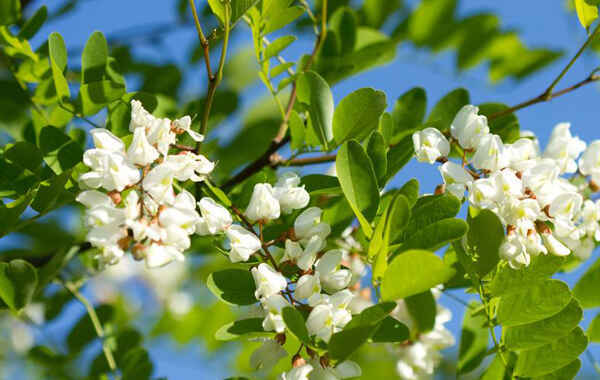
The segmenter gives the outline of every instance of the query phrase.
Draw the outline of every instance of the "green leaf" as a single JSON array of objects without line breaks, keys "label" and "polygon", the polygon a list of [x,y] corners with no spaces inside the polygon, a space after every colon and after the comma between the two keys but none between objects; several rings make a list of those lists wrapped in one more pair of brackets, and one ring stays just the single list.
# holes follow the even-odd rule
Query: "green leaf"
[{"label": "green leaf", "polygon": [[422,333],[426,333],[432,330],[435,324],[435,320],[437,312],[437,305],[430,290],[405,298],[404,301],[408,311],[412,319],[415,323],[415,331],[413,331],[413,336],[417,336]]},{"label": "green leaf", "polygon": [[583,311],[576,300],[574,298],[562,311],[548,318],[529,324],[512,327],[507,327],[503,333],[503,340],[506,347],[512,350],[523,350],[532,349],[552,342],[568,334],[572,329],[576,327],[583,317]]},{"label": "green leaf", "polygon": [[411,136],[406,136],[408,137],[403,138],[399,143],[391,147],[388,151],[387,158],[388,164],[388,168],[386,176],[386,182],[390,180],[394,175],[408,163],[413,156],[414,152],[414,147]]},{"label": "green leaf", "polygon": [[238,339],[244,337],[249,338],[267,336],[273,335],[273,332],[265,332],[262,326],[263,318],[247,318],[228,323],[217,330],[215,334],[215,339],[222,341],[228,341]]},{"label": "green leaf", "polygon": [[324,195],[341,194],[340,182],[337,177],[321,174],[310,174],[302,177],[301,182],[305,187],[307,191],[311,196],[320,195]]},{"label": "green leaf", "polygon": [[143,348],[137,347],[130,350],[123,356],[121,368],[122,372],[122,379],[149,380],[154,370],[154,366],[147,351]]},{"label": "green leaf", "polygon": [[534,380],[571,380],[575,378],[581,367],[581,362],[578,358],[569,364],[549,374],[532,378]]},{"label": "green leaf", "polygon": [[374,131],[368,140],[367,149],[367,153],[370,158],[380,187],[383,187],[384,183],[385,176],[387,171],[387,150],[385,142],[383,137],[381,133],[377,131]]},{"label": "green leaf", "polygon": [[468,218],[469,231],[467,236],[468,248],[468,252],[472,254],[471,258],[473,261],[473,270],[478,273],[481,278],[494,269],[499,260],[499,250],[500,246],[504,240],[504,229],[502,224],[497,215],[489,210],[481,210],[474,218]]},{"label": "green leaf", "polygon": [[306,325],[305,320],[300,312],[296,309],[292,307],[285,307],[282,311],[282,316],[288,330],[301,342],[307,345],[311,345],[311,343]]},{"label": "green leaf", "polygon": [[599,312],[594,318],[590,324],[587,331],[587,334],[591,342],[598,343],[600,343],[600,314]]},{"label": "green leaf", "polygon": [[409,339],[410,335],[408,327],[399,321],[392,317],[388,316],[381,321],[377,330],[372,337],[372,342],[401,342],[405,341]]},{"label": "green leaf", "polygon": [[406,92],[397,99],[392,114],[394,130],[392,134],[391,143],[396,143],[405,137],[411,135],[418,126],[422,124],[425,115],[427,102],[425,89],[419,87],[415,87]]},{"label": "green leaf", "polygon": [[368,221],[373,219],[377,211],[379,200],[379,191],[373,167],[363,147],[357,141],[351,140],[342,145],[338,152],[336,159],[336,169],[342,190],[359,221],[364,232],[369,236],[373,233]]},{"label": "green leaf", "polygon": [[[233,0],[229,3],[231,4],[230,25],[235,25],[244,14],[258,2],[258,0]],[[221,0],[209,0],[208,3],[212,11],[219,19],[222,24],[224,23],[224,17],[225,13],[223,1]]]},{"label": "green leaf", "polygon": [[27,40],[32,38],[39,30],[42,26],[46,20],[48,15],[47,8],[44,4],[28,19],[18,33],[18,37]]},{"label": "green leaf", "polygon": [[129,128],[131,111],[131,107],[130,103],[133,98],[140,101],[145,109],[152,113],[157,108],[158,104],[156,96],[148,93],[140,92],[131,92],[122,96],[121,101],[115,102],[108,106],[108,117],[107,128],[111,130],[112,133],[119,137],[122,137],[130,134]]},{"label": "green leaf", "polygon": [[427,120],[428,123],[434,123],[439,126],[440,131],[444,131],[449,130],[451,124],[459,110],[465,105],[470,103],[468,91],[462,88],[458,88],[447,94],[438,101],[433,108]]},{"label": "green leaf", "polygon": [[341,144],[346,141],[351,139],[362,140],[373,130],[377,128],[379,123],[379,118],[386,108],[386,96],[384,92],[375,90],[371,88],[361,88],[351,93],[340,101],[336,109],[333,118],[333,134],[336,144]]},{"label": "green leaf", "polygon": [[504,143],[512,143],[520,138],[520,126],[517,118],[515,114],[511,113],[504,116],[491,119],[489,117],[494,114],[504,111],[510,107],[500,103],[485,103],[480,105],[479,106],[479,113],[488,117],[488,124],[490,129],[490,133],[493,133],[499,135]]},{"label": "green leaf", "polygon": [[4,236],[13,229],[14,229],[21,215],[33,199],[33,192],[29,192],[13,201],[9,203],[5,204],[0,200],[0,237]]},{"label": "green leaf", "polygon": [[[562,257],[551,255],[545,255],[532,258],[531,264],[527,267],[516,270],[511,268],[507,265],[501,266],[491,282],[489,290],[495,296],[500,296],[522,291],[524,289],[536,283],[542,282],[548,278],[562,267],[565,259]],[[574,297],[578,298],[576,292]]]},{"label": "green leaf", "polygon": [[288,123],[289,125],[291,137],[291,148],[296,150],[300,149],[305,145],[306,139],[306,128],[304,123],[296,111],[293,110],[290,115],[290,118]]},{"label": "green leaf", "polygon": [[82,54],[82,70],[81,83],[84,84],[101,81],[105,78],[105,73],[108,60],[108,44],[103,34],[96,30],[88,39],[84,47]]},{"label": "green leaf", "polygon": [[569,364],[579,356],[587,348],[588,340],[581,329],[577,327],[566,336],[550,344],[542,346],[538,348],[521,352],[518,358],[514,371],[514,375],[526,377],[532,377],[546,375],[551,373]]},{"label": "green leaf", "polygon": [[568,305],[572,298],[569,288],[567,284],[558,280],[550,279],[542,282],[531,284],[517,292],[502,296],[498,305],[497,318],[499,323],[506,327],[522,325],[538,321],[552,316],[558,313]]},{"label": "green leaf", "polygon": [[[76,353],[81,351],[85,347],[94,340],[98,338],[97,333],[90,317],[87,313],[84,313],[72,328],[67,337],[67,344],[70,352]],[[102,304],[95,307],[95,311],[101,324],[106,328],[107,324],[114,320],[115,314],[115,309],[111,306],[107,304]]]},{"label": "green leaf", "polygon": [[417,201],[419,193],[419,184],[418,180],[413,178],[408,181],[404,184],[402,186],[398,191],[405,196],[411,208],[414,206]]},{"label": "green leaf", "polygon": [[411,211],[411,218],[403,234],[403,239],[407,239],[427,226],[444,219],[451,218],[457,215],[461,205],[460,200],[451,194],[444,194],[440,195],[429,195],[419,198],[416,202]]},{"label": "green leaf", "polygon": [[56,92],[59,98],[59,101],[64,102],[70,100],[70,92],[67,80],[66,80],[64,75],[67,65],[67,53],[64,41],[61,35],[55,32],[50,35],[48,40],[49,48],[49,57],[51,70]]},{"label": "green leaf", "polygon": [[383,135],[386,146],[390,145],[393,134],[394,126],[392,115],[388,112],[384,112],[380,117],[378,127],[378,131]]},{"label": "green leaf", "polygon": [[489,333],[487,325],[488,322],[485,314],[474,312],[477,308],[481,307],[481,303],[473,302],[465,310],[465,315],[462,327],[459,351],[459,357],[457,367],[458,374],[471,372],[479,366],[486,355],[488,344],[488,335]]},{"label": "green leaf", "polygon": [[92,115],[97,113],[109,103],[119,99],[127,92],[124,85],[108,80],[100,80],[98,81],[85,83],[80,86],[79,98],[81,102],[81,111],[84,116]]},{"label": "green leaf", "polygon": [[448,243],[461,238],[468,230],[468,225],[463,219],[447,218],[430,224],[415,232],[405,241],[401,244],[390,247],[390,250],[395,250],[391,257],[393,257],[404,251],[412,249],[426,249],[434,251],[442,247]]},{"label": "green leaf", "polygon": [[58,128],[48,126],[41,129],[39,140],[40,148],[46,163],[56,174],[60,174],[72,168],[82,161],[83,151],[80,145],[65,134]]},{"label": "green leaf", "polygon": [[69,179],[71,173],[64,173],[60,175],[55,176],[48,180],[40,183],[34,200],[31,205],[31,208],[43,215],[49,211],[62,205],[59,199],[63,196],[63,192],[65,185]]},{"label": "green leaf", "polygon": [[21,14],[21,4],[19,0],[3,0],[0,4],[0,25],[11,25],[16,23],[20,20]]},{"label": "green leaf", "polygon": [[333,137],[333,133],[332,129],[334,106],[333,99],[329,86],[325,80],[318,74],[312,71],[308,71],[301,74],[296,81],[297,89],[297,100],[308,109],[313,130],[324,148],[329,151],[329,142]]},{"label": "green leaf", "polygon": [[505,380],[506,372],[508,372],[509,368],[507,368],[499,354],[495,354],[494,358],[488,367],[479,379],[480,380]]},{"label": "green leaf", "polygon": [[282,74],[295,65],[295,63],[293,62],[286,62],[278,65],[272,68],[271,67],[270,74],[269,74],[271,78],[274,78]]},{"label": "green leaf", "polygon": [[589,4],[586,0],[574,0],[575,9],[579,20],[582,26],[588,31],[591,25],[598,17],[598,6]]},{"label": "green leaf", "polygon": [[278,38],[270,43],[266,48],[264,52],[263,60],[267,60],[273,57],[275,57],[292,43],[298,39],[292,35],[283,36]]},{"label": "green leaf", "polygon": [[330,357],[335,360],[342,361],[348,357],[370,338],[379,328],[379,324],[395,307],[395,302],[387,302],[374,305],[364,310],[350,321],[343,330],[332,335],[328,345],[328,349]]},{"label": "green leaf", "polygon": [[356,18],[352,9],[348,7],[341,7],[330,16],[329,23],[330,29],[334,31],[340,40],[340,54],[351,54],[354,50],[357,37],[357,23]]},{"label": "green leaf", "polygon": [[210,274],[207,279],[207,286],[213,294],[226,303],[238,305],[250,305],[257,302],[254,293],[256,289],[255,283],[251,274],[248,270],[238,269],[224,269]]},{"label": "green leaf", "polygon": [[600,306],[600,293],[598,290],[600,287],[600,258],[593,265],[589,267],[573,288],[573,295],[577,298],[584,309],[596,307]]},{"label": "green leaf", "polygon": [[4,158],[10,161],[23,169],[26,169],[35,173],[39,171],[41,167],[43,156],[39,149],[29,142],[21,141],[7,148],[4,152]]},{"label": "green leaf", "polygon": [[38,281],[36,268],[24,260],[17,259],[9,262],[0,262],[0,297],[12,310],[19,310],[25,307],[32,299],[36,289]]},{"label": "green leaf", "polygon": [[422,250],[409,250],[397,256],[391,262],[383,278],[381,289],[381,295],[383,300],[396,300],[421,293],[447,281],[454,275],[454,270],[444,264],[441,259],[431,252]]}]

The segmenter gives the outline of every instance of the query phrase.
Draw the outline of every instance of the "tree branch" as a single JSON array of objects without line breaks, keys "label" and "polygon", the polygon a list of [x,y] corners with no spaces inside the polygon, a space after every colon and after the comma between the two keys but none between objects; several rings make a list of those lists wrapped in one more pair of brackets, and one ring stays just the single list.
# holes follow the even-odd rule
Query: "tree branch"
[{"label": "tree branch", "polygon": [[209,44],[203,32],[199,18],[197,12],[194,0],[189,0],[189,2],[192,12],[196,28],[200,42],[203,52],[207,74],[209,81],[212,80],[213,76],[211,69],[209,48]]},{"label": "tree branch", "polygon": [[571,86],[561,90],[548,94],[545,92],[538,96],[534,98],[518,104],[514,106],[493,114],[488,117],[488,120],[492,120],[511,114],[516,111],[538,103],[546,102],[575,90],[587,84],[600,80],[600,75],[591,74],[585,79]]}]

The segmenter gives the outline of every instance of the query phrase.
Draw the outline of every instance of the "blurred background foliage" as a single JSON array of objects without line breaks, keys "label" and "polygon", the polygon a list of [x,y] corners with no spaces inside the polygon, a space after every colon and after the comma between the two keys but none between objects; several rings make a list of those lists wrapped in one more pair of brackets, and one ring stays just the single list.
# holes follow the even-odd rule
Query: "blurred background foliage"
[{"label": "blurred background foliage", "polygon": [[[88,145],[86,130],[105,124],[118,135],[128,134],[129,99],[139,99],[158,116],[173,117],[190,114],[198,118],[207,98],[202,47],[197,41],[187,0],[168,2],[177,18],[169,20],[152,13],[159,0],[135,3],[142,21],[146,12],[154,18],[122,29],[105,30],[91,35],[84,46],[70,43],[72,36],[49,33],[78,15],[77,24],[96,17],[93,7],[104,7],[101,1],[81,0],[54,1],[2,0],[0,7],[0,117],[0,261],[23,259],[37,268],[37,280],[31,292],[31,302],[19,318],[6,309],[0,311],[0,378],[80,379],[99,378],[106,367],[97,333],[81,305],[56,280],[79,285],[91,278],[80,292],[91,301],[104,327],[105,343],[112,347],[125,379],[148,379],[167,375],[168,363],[155,372],[154,365],[161,355],[182,356],[190,363],[200,362],[195,378],[213,379],[233,373],[251,373],[249,358],[257,342],[226,342],[215,340],[214,331],[247,310],[234,309],[215,300],[204,285],[207,274],[227,262],[215,247],[221,243],[210,238],[196,238],[184,264],[174,264],[150,273],[131,260],[99,273],[92,259],[94,252],[85,242],[80,207],[74,204],[83,151]],[[572,50],[572,46],[557,47],[544,41],[529,44],[495,12],[459,12],[459,0],[368,0],[360,1],[340,0],[328,2],[328,34],[311,67],[332,86],[352,81],[383,65],[394,66],[398,60],[450,58],[451,78],[478,74],[476,82],[487,82],[489,86],[515,85],[543,70]],[[290,90],[290,79],[307,61],[316,37],[312,19],[320,19],[323,10],[320,1],[273,0],[272,21],[267,12],[260,16],[267,25],[263,35],[251,35],[252,13],[236,22],[222,84],[218,87],[210,116],[208,138],[203,147],[205,154],[219,163],[212,179],[220,185],[266,151],[282,120],[277,104],[286,100]],[[419,93],[408,110],[388,100],[395,127],[392,142],[405,140],[407,130],[422,124],[427,107],[426,92]],[[382,346],[359,351],[354,357],[372,378],[386,378],[395,371],[393,354]],[[210,42],[211,55],[216,62],[224,33],[206,2],[201,2],[200,18]],[[339,231],[347,226],[352,216],[343,200],[333,200],[324,205]],[[267,167],[231,191],[241,208],[249,200],[237,195],[254,183],[274,178],[275,169]],[[396,99],[410,88],[402,83],[403,72],[394,72],[388,80],[398,85],[388,99]],[[456,364],[452,355],[440,368],[440,377],[454,378]],[[179,354],[163,350],[173,344],[190,348]],[[174,369],[171,378],[188,378],[183,369]],[[573,12],[569,1],[553,12]],[[272,373],[281,373],[289,364],[281,361]],[[313,148],[300,144],[303,153]],[[600,51],[598,39],[591,48]],[[519,13],[517,2],[510,8]],[[530,89],[533,97],[539,89]]]}]

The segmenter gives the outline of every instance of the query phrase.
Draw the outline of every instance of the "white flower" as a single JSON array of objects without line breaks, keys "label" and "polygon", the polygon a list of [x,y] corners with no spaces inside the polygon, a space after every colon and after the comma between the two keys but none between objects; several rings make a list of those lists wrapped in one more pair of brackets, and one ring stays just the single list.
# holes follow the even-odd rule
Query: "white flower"
[{"label": "white flower", "polygon": [[281,374],[280,380],[308,380],[308,376],[311,372],[313,370],[313,366],[309,364],[305,364],[299,367],[293,368],[289,371]]},{"label": "white flower", "polygon": [[589,175],[594,182],[600,183],[600,140],[596,140],[589,144],[579,161],[579,171],[584,175]]},{"label": "white flower", "polygon": [[131,107],[131,119],[129,127],[129,132],[134,132],[138,128],[148,128],[154,123],[155,117],[151,115],[148,111],[144,109],[140,101],[134,99],[130,101]]},{"label": "white flower", "polygon": [[256,370],[260,369],[267,370],[271,369],[280,360],[288,355],[287,351],[283,349],[281,345],[272,339],[269,339],[264,341],[262,345],[253,352],[250,358],[250,364],[252,368]]},{"label": "white flower", "polygon": [[294,293],[294,297],[297,299],[308,299],[312,297],[312,296],[321,292],[321,287],[320,283],[319,274],[315,273],[314,275],[308,274],[301,276],[298,280]]},{"label": "white flower", "polygon": [[507,261],[511,268],[518,269],[529,265],[530,261],[530,257],[521,241],[516,233],[512,233],[507,236],[504,241],[500,247],[499,253],[500,257]]},{"label": "white flower", "polygon": [[455,117],[450,127],[450,130],[453,137],[458,140],[460,146],[465,149],[476,149],[482,138],[488,134],[489,134],[489,128],[487,124],[487,118],[482,115],[478,115],[478,107],[471,105],[464,105]]},{"label": "white flower", "polygon": [[94,144],[97,149],[101,149],[110,152],[120,153],[124,153],[125,143],[124,145],[123,141],[106,129],[102,128],[95,128],[90,131]]},{"label": "white flower", "polygon": [[169,165],[163,163],[156,166],[146,175],[143,181],[143,188],[154,201],[163,204],[172,204],[175,198],[175,194],[172,186],[174,174]]},{"label": "white flower", "polygon": [[126,161],[125,156],[119,152],[113,152],[103,149],[90,149],[85,151],[82,162],[92,170],[81,175],[79,179],[86,186],[92,188],[102,187],[109,191],[115,190],[120,191],[124,190],[125,188],[138,182],[140,178],[140,173],[138,169]]},{"label": "white flower", "polygon": [[188,133],[188,134],[195,142],[200,142],[204,140],[204,136],[201,134],[196,132],[191,129],[191,117],[187,115],[179,119],[174,120],[172,124],[176,130],[181,130]]},{"label": "white flower", "polygon": [[231,225],[225,232],[230,241],[231,249],[229,254],[229,258],[233,263],[243,261],[247,261],[250,257],[250,256],[261,248],[261,243],[257,236],[253,233],[238,225]]},{"label": "white flower", "polygon": [[306,324],[307,329],[310,335],[315,335],[328,343],[334,331],[333,306],[326,304],[321,304],[314,307],[307,319]]},{"label": "white flower", "polygon": [[125,199],[124,203],[125,207],[124,206],[125,224],[129,225],[135,222],[139,218],[141,210],[141,206],[139,202],[140,198],[138,193],[136,190],[132,190]]},{"label": "white flower", "polygon": [[222,232],[232,224],[232,217],[228,210],[224,206],[217,204],[212,198],[204,197],[198,202],[202,217],[196,227],[196,232],[201,235],[216,234]]},{"label": "white flower", "polygon": [[255,295],[257,299],[267,298],[280,292],[287,287],[287,281],[285,277],[274,269],[269,265],[265,263],[261,263],[256,267],[252,268],[251,271],[253,277],[256,285]]},{"label": "white flower", "polygon": [[504,145],[499,135],[489,134],[482,138],[477,147],[471,163],[476,167],[474,168],[492,171],[496,171],[508,166],[509,157],[504,147]]},{"label": "white flower", "polygon": [[412,135],[412,138],[417,160],[423,162],[434,163],[439,158],[448,156],[450,149],[450,144],[443,134],[437,129],[429,127],[417,132]]},{"label": "white flower", "polygon": [[534,161],[539,155],[539,148],[534,140],[530,138],[521,138],[512,144],[505,145],[508,157],[510,167],[516,170],[523,171],[530,165],[536,161]]},{"label": "white flower", "polygon": [[300,179],[296,173],[292,172],[284,172],[279,178],[273,189],[273,196],[279,201],[281,212],[288,214],[294,210],[303,208],[308,205],[310,198],[309,194],[304,188],[304,186],[300,186]]},{"label": "white flower", "polygon": [[175,260],[179,261],[183,261],[184,257],[182,253],[174,247],[167,245],[163,245],[156,243],[152,243],[145,251],[145,260],[147,268],[154,268],[163,266]]},{"label": "white flower", "polygon": [[182,152],[181,154],[173,155],[168,155],[164,162],[170,166],[174,174],[174,178],[180,181],[186,181],[190,179],[195,182],[200,182],[206,179],[210,173],[214,170],[215,164],[207,159],[205,156],[196,154],[191,152]]},{"label": "white flower", "polygon": [[301,269],[305,271],[311,268],[316,259],[316,256],[324,244],[324,243],[318,235],[316,235],[309,239],[304,250],[299,243],[290,240],[286,240],[283,261],[288,260],[296,264]]},{"label": "white flower", "polygon": [[133,135],[133,139],[127,151],[127,157],[130,162],[134,164],[142,166],[146,166],[154,162],[159,156],[158,152],[147,140],[144,128],[136,128]]},{"label": "white flower", "polygon": [[562,193],[553,199],[548,210],[551,217],[558,219],[568,220],[569,221],[573,219],[576,214],[580,211],[583,201],[582,197],[580,194],[573,192],[566,192]]},{"label": "white flower", "polygon": [[254,186],[252,195],[248,206],[246,210],[245,215],[252,221],[266,221],[279,218],[280,214],[280,205],[278,200],[274,196],[273,189],[269,183],[259,183]]},{"label": "white flower", "polygon": [[96,190],[88,190],[84,191],[77,195],[76,200],[81,203],[87,208],[91,208],[99,206],[104,206],[109,207],[114,206],[114,204],[110,197],[104,193]]},{"label": "white flower", "polygon": [[346,361],[339,363],[335,368],[327,367],[324,368],[316,363],[315,364],[316,369],[311,373],[310,380],[338,380],[350,378],[356,378],[361,376],[362,372],[360,366],[356,363],[347,359]]},{"label": "white flower", "polygon": [[501,190],[498,185],[498,182],[490,178],[480,178],[469,184],[469,202],[474,206],[487,209],[493,209],[497,207],[497,202],[501,200],[502,194]]},{"label": "white flower", "polygon": [[281,334],[285,329],[285,324],[281,315],[283,308],[291,306],[290,305],[281,294],[274,294],[265,298],[261,299],[261,303],[263,307],[267,312],[267,314],[262,324],[265,331],[275,331]]},{"label": "white flower", "polygon": [[559,123],[553,130],[548,144],[544,153],[544,157],[552,159],[556,161],[560,169],[561,173],[573,173],[578,169],[575,160],[586,148],[586,144],[577,137],[573,137],[570,132],[570,123]]},{"label": "white flower", "polygon": [[320,274],[320,279],[322,287],[328,292],[334,292],[343,289],[348,286],[352,277],[352,273],[346,269],[338,269],[339,266],[342,260],[342,250],[330,250],[325,253],[318,261],[314,269]]},{"label": "white flower", "polygon": [[168,154],[169,149],[171,145],[176,143],[176,135],[171,129],[171,121],[168,119],[156,119],[156,118],[152,120],[152,124],[148,127],[147,134],[147,138],[150,144],[156,147],[159,153],[165,156]]},{"label": "white flower", "polygon": [[319,236],[323,243],[331,231],[330,225],[321,221],[322,210],[317,207],[310,207],[303,211],[296,219],[294,223],[294,231],[297,238],[304,244],[308,243],[308,240],[314,236]]},{"label": "white flower", "polygon": [[464,198],[464,193],[467,185],[473,181],[473,177],[462,166],[450,161],[448,161],[439,167],[439,170],[443,178],[447,190],[458,198],[460,199]]},{"label": "white flower", "polygon": [[567,247],[553,236],[550,232],[542,233],[542,238],[546,247],[550,253],[559,256],[566,256],[570,254],[569,248]]}]

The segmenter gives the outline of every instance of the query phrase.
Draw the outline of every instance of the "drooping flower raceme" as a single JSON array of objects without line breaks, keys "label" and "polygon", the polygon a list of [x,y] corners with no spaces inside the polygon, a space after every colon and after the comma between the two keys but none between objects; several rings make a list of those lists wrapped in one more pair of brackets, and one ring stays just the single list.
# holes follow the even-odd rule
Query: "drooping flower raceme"
[{"label": "drooping flower raceme", "polygon": [[[457,114],[450,128],[453,144],[457,144],[465,153],[461,164],[446,160],[444,135],[429,128],[413,135],[417,160],[426,162],[445,161],[440,168],[445,190],[463,200],[465,188],[468,192],[467,199],[472,208],[493,210],[506,228],[507,234],[500,248],[500,254],[514,269],[529,265],[532,255],[549,254],[565,256],[574,251],[578,257],[588,257],[594,241],[598,241],[599,216],[597,204],[584,198],[586,186],[574,185],[573,179],[591,176],[590,188],[597,192],[596,180],[600,180],[600,141],[593,141],[587,149],[584,142],[571,134],[569,123],[560,123],[554,128],[545,151],[541,154],[536,138],[525,131],[520,138],[510,144],[503,142],[500,136],[490,133],[486,117],[478,114],[478,108],[467,104]],[[577,176],[568,179],[560,176],[577,172]],[[582,156],[577,166],[577,159],[583,151]]]},{"label": "drooping flower raceme", "polygon": [[[198,213],[194,196],[185,190],[175,191],[176,181],[204,181],[214,168],[214,164],[201,155],[188,152],[171,152],[178,135],[186,132],[201,140],[201,136],[190,130],[189,117],[175,121],[156,118],[144,109],[139,101],[133,100],[130,127],[133,137],[128,147],[123,141],[106,129],[98,128],[90,131],[95,147],[84,152],[84,164],[91,169],[80,176],[81,187],[91,189],[85,190],[78,195],[77,200],[87,208],[85,219],[89,229],[87,240],[101,251],[100,257],[105,263],[116,264],[128,249],[136,259],[145,260],[148,267],[158,267],[175,260],[183,260],[183,252],[191,246],[190,236],[197,232],[202,232],[207,220]],[[211,220],[211,229],[222,228],[214,226],[217,222]],[[239,248],[237,252],[243,256],[246,252]],[[215,218],[221,221],[226,217],[220,215]]]}]

